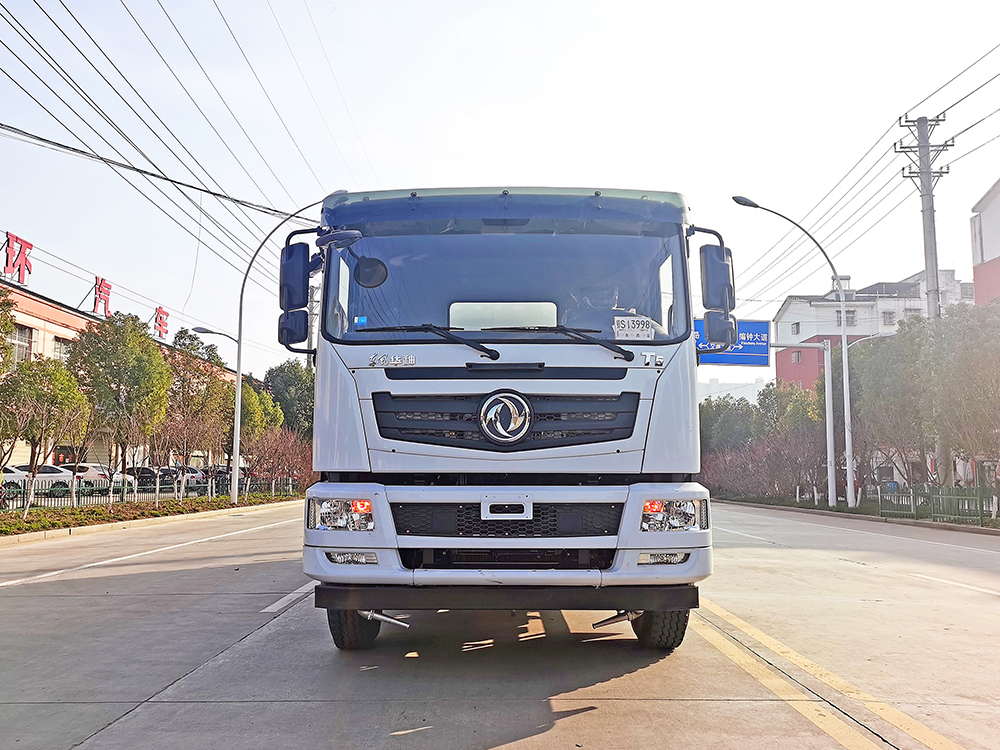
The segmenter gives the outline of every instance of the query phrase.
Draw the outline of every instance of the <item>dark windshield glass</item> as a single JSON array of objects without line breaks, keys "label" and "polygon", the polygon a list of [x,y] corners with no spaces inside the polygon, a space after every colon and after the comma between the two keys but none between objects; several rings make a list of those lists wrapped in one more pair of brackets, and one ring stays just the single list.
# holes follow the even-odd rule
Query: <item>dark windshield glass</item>
[{"label": "dark windshield glass", "polygon": [[[441,222],[393,222],[364,226],[364,237],[349,250],[333,251],[326,264],[326,333],[341,341],[421,340],[440,341],[440,337],[420,331],[369,331],[365,329],[431,324],[461,329],[465,338],[487,341],[558,338],[537,328],[562,325],[595,331],[592,336],[611,341],[645,341],[665,343],[687,337],[689,328],[683,248],[679,224],[651,222],[571,222],[568,226],[546,221],[543,232],[534,220],[515,225],[487,220]],[[360,286],[352,276],[358,257],[377,258],[387,265],[388,277],[380,287],[370,289]],[[536,330],[493,331],[498,328],[524,328]]]}]

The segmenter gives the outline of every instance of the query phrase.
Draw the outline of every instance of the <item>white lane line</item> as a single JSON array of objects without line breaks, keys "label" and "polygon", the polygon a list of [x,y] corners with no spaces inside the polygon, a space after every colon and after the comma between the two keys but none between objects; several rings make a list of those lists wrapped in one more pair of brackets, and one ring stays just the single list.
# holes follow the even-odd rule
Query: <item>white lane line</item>
[{"label": "white lane line", "polygon": [[62,569],[24,578],[0,582],[0,588],[39,580],[59,575],[123,561],[184,547],[199,543],[215,540],[295,522],[300,522],[299,518],[283,521],[208,537],[149,550],[129,555],[94,562],[74,567]]},{"label": "white lane line", "polygon": [[[958,549],[968,551],[979,552],[996,555],[1000,555],[1000,550],[994,550],[939,542],[911,537],[903,537],[875,532],[866,531],[821,523],[820,521],[797,521],[769,516],[768,518],[779,522],[802,525],[817,526],[827,529],[832,529],[851,534],[859,534],[875,536],[879,538],[921,543]],[[749,515],[755,515],[743,510],[735,510],[736,514],[742,512]],[[725,511],[732,510],[728,506]],[[849,515],[844,520],[849,520]]]},{"label": "white lane line", "polygon": [[910,573],[911,576],[922,579],[945,584],[962,588],[988,594],[1000,597],[1000,591],[992,590],[970,585],[920,574]]},{"label": "white lane line", "polygon": [[766,542],[772,544],[779,544],[774,541],[757,536],[721,527],[717,525],[712,525],[713,530],[721,531],[746,537]]},{"label": "white lane line", "polygon": [[262,613],[269,613],[276,612],[293,603],[301,599],[313,590],[318,582],[313,580],[290,593],[260,611]]}]

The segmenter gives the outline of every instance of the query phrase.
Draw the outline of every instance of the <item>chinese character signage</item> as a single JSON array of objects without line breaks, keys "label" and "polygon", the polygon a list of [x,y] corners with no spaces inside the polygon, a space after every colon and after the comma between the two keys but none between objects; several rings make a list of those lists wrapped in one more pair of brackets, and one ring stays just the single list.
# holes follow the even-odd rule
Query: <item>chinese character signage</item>
[{"label": "chinese character signage", "polygon": [[15,276],[18,284],[26,285],[28,276],[32,271],[32,266],[28,257],[28,252],[34,245],[7,231],[6,236],[6,260],[3,271],[4,275]]},{"label": "chinese character signage", "polygon": [[[755,321],[737,320],[737,343],[726,352],[699,354],[699,362],[703,364],[716,364],[758,366],[769,366],[769,346],[770,342],[769,329],[769,321]],[[714,345],[704,340],[704,320],[695,320],[695,331],[696,347],[699,351],[713,348]]]},{"label": "chinese character signage", "polygon": [[94,304],[93,313],[97,314],[103,305],[105,318],[111,315],[109,307],[110,305],[110,295],[112,288],[111,284],[101,277],[96,277],[94,289]]},{"label": "chinese character signage", "polygon": [[167,321],[169,314],[166,310],[159,306],[156,308],[155,315],[154,330],[160,338],[165,338],[168,331],[168,325]]}]

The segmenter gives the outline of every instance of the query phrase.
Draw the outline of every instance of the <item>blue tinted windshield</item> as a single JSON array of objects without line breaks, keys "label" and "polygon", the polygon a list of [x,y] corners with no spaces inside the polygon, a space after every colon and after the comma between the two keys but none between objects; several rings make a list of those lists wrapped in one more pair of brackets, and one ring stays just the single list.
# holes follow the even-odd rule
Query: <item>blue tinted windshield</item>
[{"label": "blue tinted windshield", "polygon": [[[441,342],[439,337],[426,332],[370,330],[428,324],[451,327],[478,341],[553,340],[553,335],[537,329],[561,325],[594,331],[593,336],[610,341],[639,340],[662,344],[686,338],[690,329],[681,225],[671,222],[574,219],[562,220],[544,216],[525,219],[447,219],[439,215],[422,220],[371,222],[339,225],[361,230],[364,236],[348,250],[332,251],[326,262],[325,334],[332,339],[349,342],[397,340]],[[369,289],[358,284],[353,273],[358,257],[378,258],[388,267],[388,277],[379,287]]]}]

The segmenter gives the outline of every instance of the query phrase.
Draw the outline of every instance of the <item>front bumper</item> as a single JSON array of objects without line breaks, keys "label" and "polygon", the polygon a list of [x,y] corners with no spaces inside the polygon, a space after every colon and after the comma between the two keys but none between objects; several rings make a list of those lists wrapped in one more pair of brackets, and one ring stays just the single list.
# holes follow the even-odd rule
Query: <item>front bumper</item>
[{"label": "front bumper", "polygon": [[512,586],[494,587],[472,586],[420,586],[340,585],[321,583],[315,589],[315,604],[316,608],[355,610],[430,610],[445,609],[468,610],[629,610],[667,611],[692,609],[699,607],[698,588],[693,585],[661,586],[626,586],[599,588],[580,586]]}]

